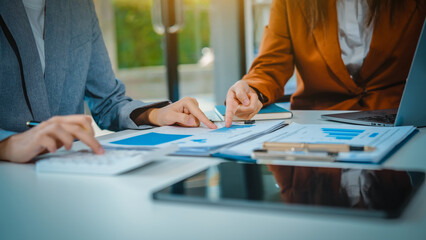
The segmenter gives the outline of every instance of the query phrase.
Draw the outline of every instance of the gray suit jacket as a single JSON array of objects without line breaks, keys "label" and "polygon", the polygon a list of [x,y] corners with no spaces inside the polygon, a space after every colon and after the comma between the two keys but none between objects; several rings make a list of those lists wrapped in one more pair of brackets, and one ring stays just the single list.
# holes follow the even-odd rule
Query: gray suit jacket
[{"label": "gray suit jacket", "polygon": [[19,61],[4,33],[0,27],[0,141],[15,133],[27,130],[26,120],[44,121],[56,115],[82,114],[84,110],[84,100],[88,105],[97,124],[103,129],[120,130],[128,128],[139,129],[149,126],[137,126],[129,117],[131,112],[137,109],[163,106],[167,103],[146,104],[140,101],[134,101],[125,95],[125,88],[122,82],[115,78],[104,43],[92,0],[46,0],[45,43],[46,69],[44,77],[31,27],[21,0],[0,0],[0,14],[16,43],[22,61],[24,80],[22,83]]}]

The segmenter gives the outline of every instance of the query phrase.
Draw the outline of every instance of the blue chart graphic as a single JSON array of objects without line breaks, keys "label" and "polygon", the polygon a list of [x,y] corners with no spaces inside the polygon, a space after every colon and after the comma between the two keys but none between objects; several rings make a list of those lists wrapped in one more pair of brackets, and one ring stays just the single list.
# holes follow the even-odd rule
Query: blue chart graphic
[{"label": "blue chart graphic", "polygon": [[373,133],[368,137],[372,138],[376,137],[379,133]]},{"label": "blue chart graphic", "polygon": [[140,135],[133,137],[128,138],[117,141],[112,142],[110,142],[114,144],[127,145],[150,146],[154,146],[156,145],[165,143],[184,138],[192,136],[193,135],[180,135],[170,134],[152,133],[148,133],[146,134]]},{"label": "blue chart graphic", "polygon": [[233,130],[243,128],[249,128],[255,126],[253,125],[232,125],[232,126],[228,128],[224,127],[210,132],[223,133],[233,131]]},{"label": "blue chart graphic", "polygon": [[338,140],[351,140],[355,137],[359,135],[365,131],[366,130],[350,129],[331,128],[322,128],[322,130],[326,135],[326,137],[334,138]]}]

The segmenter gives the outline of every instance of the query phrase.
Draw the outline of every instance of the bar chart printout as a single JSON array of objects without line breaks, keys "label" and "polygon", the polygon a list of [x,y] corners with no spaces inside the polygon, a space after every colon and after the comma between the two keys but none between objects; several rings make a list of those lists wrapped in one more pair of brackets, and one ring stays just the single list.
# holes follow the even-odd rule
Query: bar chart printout
[{"label": "bar chart printout", "polygon": [[376,150],[372,152],[342,152],[338,154],[338,160],[343,161],[366,162],[379,162],[384,156],[413,132],[415,128],[411,126],[393,127],[380,127],[358,126],[327,125],[317,124],[301,124],[293,123],[288,126],[266,136],[262,141],[275,142],[284,142],[334,144],[347,144],[355,146],[371,146],[376,148]]},{"label": "bar chart printout", "polygon": [[141,131],[132,131],[127,134],[120,135],[115,138],[101,141],[101,143],[105,148],[126,149],[151,150],[151,149],[163,147],[170,144],[178,144],[179,150],[174,154],[204,156],[209,156],[211,150],[230,144],[238,143],[262,135],[269,133],[284,126],[285,122],[282,120],[271,120],[269,121],[260,121],[253,124],[245,124],[241,122],[234,122],[232,126],[228,128],[224,126],[224,123],[216,123],[219,129],[210,129],[204,126],[195,128],[172,126],[164,126]]},{"label": "bar chart printout", "polygon": [[[337,140],[351,140],[358,136],[366,130],[355,129],[351,129],[335,128],[322,128],[323,133],[326,134],[326,137],[333,138]],[[376,136],[378,135],[377,133]]]}]

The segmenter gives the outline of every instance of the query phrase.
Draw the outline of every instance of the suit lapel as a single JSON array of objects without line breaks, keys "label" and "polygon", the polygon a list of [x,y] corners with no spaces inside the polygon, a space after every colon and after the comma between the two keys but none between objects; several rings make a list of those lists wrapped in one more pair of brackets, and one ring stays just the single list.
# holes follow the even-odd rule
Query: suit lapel
[{"label": "suit lapel", "polygon": [[[350,92],[355,94],[359,94],[363,89],[359,88],[350,76],[344,63],[341,57],[341,52],[339,40],[338,35],[338,27],[337,10],[336,1],[329,1],[328,10],[328,19],[325,27],[321,26],[314,27],[313,33],[318,49],[324,60],[330,69],[340,82],[342,86]],[[304,7],[301,3],[300,6],[304,14]],[[305,14],[306,21],[309,21]]]},{"label": "suit lapel", "polygon": [[44,81],[40,59],[30,24],[23,5],[21,1],[15,1],[1,0],[0,10],[4,20],[14,39],[18,47],[19,53],[21,57],[24,71],[24,75],[27,93],[28,93],[28,97],[35,120],[42,121],[47,119],[51,116],[45,83]]},{"label": "suit lapel", "polygon": [[[405,29],[405,27],[411,20],[416,7],[415,1],[406,1],[405,11],[396,11],[393,16],[394,22],[391,24],[389,19],[391,14],[389,9],[381,13],[381,19],[379,23],[375,25],[369,52],[364,61],[360,71],[360,81],[367,81],[373,77],[377,71],[385,64],[387,59],[389,59],[389,55],[393,53],[395,48],[399,43]],[[399,36],[398,38],[394,36]]]},{"label": "suit lapel", "polygon": [[66,76],[66,72],[68,67],[69,51],[71,37],[70,34],[70,14],[68,6],[70,1],[64,1],[46,0],[46,10],[45,33],[45,46],[46,60],[45,79],[47,87],[48,97],[52,113],[53,115],[57,114],[61,101],[63,91],[63,87]]}]

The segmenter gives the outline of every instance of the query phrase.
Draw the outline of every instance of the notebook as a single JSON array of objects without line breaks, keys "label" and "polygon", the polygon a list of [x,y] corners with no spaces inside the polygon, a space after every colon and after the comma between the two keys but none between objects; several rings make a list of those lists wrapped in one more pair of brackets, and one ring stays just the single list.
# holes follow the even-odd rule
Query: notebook
[{"label": "notebook", "polygon": [[376,110],[370,111],[363,111],[347,113],[322,115],[322,118],[328,120],[362,125],[383,126],[403,126],[412,125],[418,127],[426,126],[426,112],[423,105],[420,103],[426,103],[426,51],[426,24],[424,24],[417,46],[416,51],[411,66],[402,97],[399,108],[397,109]]},{"label": "notebook", "polygon": [[[275,104],[271,104],[271,105],[263,107],[251,120],[264,120],[283,119],[287,119],[292,118],[293,115],[292,112]],[[217,113],[223,122],[224,118],[226,110],[226,106],[224,105],[217,105],[215,108],[216,113]],[[245,120],[234,116],[234,121],[238,121]]]}]

